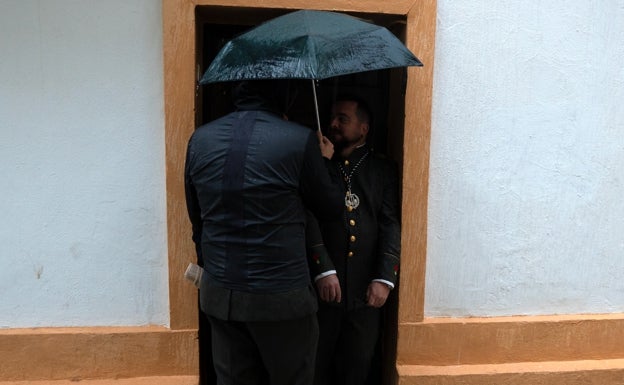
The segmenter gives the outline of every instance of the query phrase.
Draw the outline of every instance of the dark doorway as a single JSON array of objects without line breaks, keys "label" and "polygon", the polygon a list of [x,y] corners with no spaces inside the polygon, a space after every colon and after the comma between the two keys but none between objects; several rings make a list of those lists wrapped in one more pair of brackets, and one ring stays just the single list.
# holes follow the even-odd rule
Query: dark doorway
[{"label": "dark doorway", "polygon": [[[373,112],[374,120],[369,142],[375,151],[395,160],[401,168],[406,72],[403,68],[354,74],[318,81],[317,88],[321,125],[323,129],[329,119],[329,109],[334,98],[340,93],[355,94],[367,101]],[[294,10],[257,8],[201,6],[196,8],[197,65],[196,67],[198,81],[218,52],[230,39],[260,23]],[[398,287],[392,292],[384,311],[384,326],[375,361],[382,364],[374,368],[369,385],[390,384],[395,375],[395,371]],[[196,127],[218,118],[232,111],[230,85],[222,83],[196,87]],[[311,80],[291,80],[293,93],[287,108],[288,118],[315,130],[316,121]],[[212,363],[210,325],[200,310],[199,335],[200,385],[217,384]],[[385,14],[353,14],[376,24],[383,25],[402,39],[405,29],[405,17]]]}]

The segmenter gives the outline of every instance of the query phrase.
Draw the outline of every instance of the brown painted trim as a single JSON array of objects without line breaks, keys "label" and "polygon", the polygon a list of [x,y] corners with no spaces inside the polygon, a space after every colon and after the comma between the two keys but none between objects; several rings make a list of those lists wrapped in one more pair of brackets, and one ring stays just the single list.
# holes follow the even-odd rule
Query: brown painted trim
[{"label": "brown painted trim", "polygon": [[399,324],[397,361],[398,365],[452,365],[499,364],[519,362],[532,362],[619,359],[624,357],[624,314],[611,314],[609,315],[580,315],[444,319],[425,319],[422,323]]},{"label": "brown painted trim", "polygon": [[424,63],[423,67],[409,68],[405,102],[405,120],[403,146],[404,150],[403,167],[402,215],[401,279],[399,297],[399,323],[419,321],[423,319],[427,229],[427,218],[429,171],[429,160],[431,129],[431,117],[435,36],[437,4],[436,0],[415,1],[407,16],[406,44],[419,58]]},{"label": "brown painted trim", "polygon": [[0,381],[51,380],[71,379],[76,380],[92,378],[118,378],[156,376],[177,376],[196,375],[198,371],[197,330],[182,330],[172,331],[164,327],[152,326],[144,327],[105,327],[71,328],[10,329],[0,330]]},{"label": "brown painted trim", "polygon": [[183,274],[189,262],[196,262],[195,250],[191,240],[191,230],[185,204],[183,173],[187,140],[194,129],[195,51],[195,20],[193,1],[163,0],[164,93],[165,101],[165,132],[168,244],[170,324],[172,330],[198,328],[197,290],[183,279]]},{"label": "brown painted trim", "polygon": [[[122,379],[115,378],[105,379],[81,380],[80,385],[199,385],[199,377],[195,375],[192,376],[164,376],[142,377],[138,377]],[[2,385],[77,385],[77,381],[73,380],[42,380],[40,381],[9,381],[0,383]]]},{"label": "brown painted trim", "polygon": [[224,1],[202,0],[163,0],[165,87],[165,124],[166,146],[170,305],[171,329],[197,328],[197,302],[196,291],[181,277],[188,262],[194,259],[194,250],[190,238],[190,229],[184,205],[183,176],[184,155],[188,138],[194,129],[195,75],[195,9],[196,5],[259,8],[319,9],[355,12],[407,15],[406,44],[426,65],[422,68],[409,68],[406,91],[402,170],[403,174],[403,213],[401,282],[399,297],[399,323],[421,321],[423,316],[426,245],[429,155],[436,15],[436,0],[409,0],[381,2],[377,0],[364,0],[356,2],[340,0],[319,1],[313,4],[300,0],[269,0],[261,2],[238,0]]},{"label": "brown painted trim", "polygon": [[222,1],[212,0],[163,0],[165,88],[165,116],[166,162],[169,263],[170,312],[172,330],[197,327],[197,301],[196,292],[182,277],[186,265],[194,259],[194,249],[190,240],[190,229],[185,208],[182,176],[186,143],[194,127],[195,55],[195,9],[196,5],[213,6],[299,9],[319,9],[358,12],[408,15],[406,44],[425,62],[425,68],[410,68],[406,96],[403,172],[403,243],[402,282],[400,292],[400,322],[418,321],[422,319],[424,299],[424,272],[426,252],[426,236],[429,152],[436,4],[436,0],[408,0],[381,2],[377,0],[364,0],[356,2],[340,0],[319,1],[313,4],[302,0],[268,0],[259,3],[247,0]]},{"label": "brown painted trim", "polygon": [[198,5],[206,5],[236,7],[267,8],[290,9],[306,9],[329,10],[352,12],[381,13],[390,14],[405,15],[417,0],[397,0],[389,1],[367,0],[352,1],[342,0],[321,0],[317,1],[312,4],[307,0],[265,0],[261,1],[239,0],[232,0],[228,1],[218,0],[198,0],[194,2]]},{"label": "brown painted trim", "polygon": [[624,378],[624,359],[617,359],[613,360],[607,360],[555,362],[536,362],[490,365],[438,366],[399,366],[398,371],[401,379],[399,384],[406,385],[473,385],[494,384],[517,385],[585,385],[589,384],[600,385],[622,385]]}]

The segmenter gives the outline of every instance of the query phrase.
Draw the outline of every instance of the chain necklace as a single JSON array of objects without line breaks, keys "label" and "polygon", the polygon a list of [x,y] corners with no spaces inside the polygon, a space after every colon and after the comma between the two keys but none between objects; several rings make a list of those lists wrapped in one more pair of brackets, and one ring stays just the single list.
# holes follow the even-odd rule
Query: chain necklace
[{"label": "chain necklace", "polygon": [[367,151],[358,161],[348,174],[346,172],[343,167],[341,163],[339,163],[339,168],[344,178],[347,187],[347,191],[345,197],[345,205],[348,211],[352,211],[358,207],[360,203],[360,200],[357,194],[351,192],[352,182],[352,177],[354,173],[363,160],[366,158],[370,151]]}]

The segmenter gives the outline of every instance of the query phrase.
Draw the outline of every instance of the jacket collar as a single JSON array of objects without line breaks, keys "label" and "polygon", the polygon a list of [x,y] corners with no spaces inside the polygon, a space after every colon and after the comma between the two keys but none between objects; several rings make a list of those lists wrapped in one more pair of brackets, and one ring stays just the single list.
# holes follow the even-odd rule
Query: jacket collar
[{"label": "jacket collar", "polygon": [[366,153],[370,151],[371,151],[369,146],[365,143],[365,144],[355,148],[348,157],[344,158],[340,154],[336,153],[334,157],[334,159],[341,162],[346,160],[350,162],[351,163],[356,162]]}]

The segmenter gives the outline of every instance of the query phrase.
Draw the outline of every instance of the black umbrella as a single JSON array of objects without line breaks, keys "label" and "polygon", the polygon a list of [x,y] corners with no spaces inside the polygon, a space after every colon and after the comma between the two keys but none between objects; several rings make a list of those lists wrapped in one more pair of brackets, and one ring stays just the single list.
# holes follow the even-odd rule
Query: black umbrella
[{"label": "black umbrella", "polygon": [[422,66],[421,62],[386,28],[340,13],[323,11],[301,10],[272,19],[231,40],[223,47],[200,80],[200,84],[231,81],[270,79],[312,79],[317,122],[320,131],[320,122],[314,80],[367,71],[410,66]]}]

